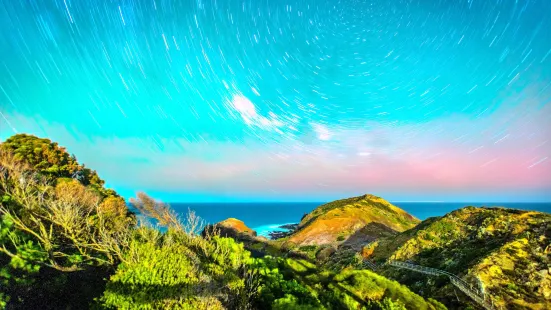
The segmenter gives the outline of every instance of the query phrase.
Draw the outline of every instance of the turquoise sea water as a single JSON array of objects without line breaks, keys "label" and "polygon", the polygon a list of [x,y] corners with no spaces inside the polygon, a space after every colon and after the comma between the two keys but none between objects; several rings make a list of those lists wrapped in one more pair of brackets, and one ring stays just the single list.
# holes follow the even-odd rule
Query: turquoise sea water
[{"label": "turquoise sea water", "polygon": [[[208,223],[215,223],[231,217],[240,219],[248,226],[257,231],[258,235],[267,236],[268,232],[273,231],[284,231],[279,226],[285,224],[300,222],[303,215],[311,211],[324,202],[294,203],[283,203],[171,203],[171,205],[178,213],[182,214],[186,213],[188,209],[194,210],[198,215]],[[394,202],[393,204],[422,220],[434,216],[441,216],[454,210],[467,206],[500,206],[518,209],[539,211],[551,213],[551,203],[506,203],[484,202],[462,203],[436,202]]]}]

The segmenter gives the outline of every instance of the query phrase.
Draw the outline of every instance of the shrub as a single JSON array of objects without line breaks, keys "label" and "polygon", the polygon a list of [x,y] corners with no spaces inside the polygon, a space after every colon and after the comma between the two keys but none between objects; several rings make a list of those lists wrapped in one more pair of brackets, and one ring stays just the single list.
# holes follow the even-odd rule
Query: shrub
[{"label": "shrub", "polygon": [[0,145],[0,149],[4,152],[11,153],[16,161],[27,164],[32,170],[36,171],[52,180],[59,178],[72,178],[76,179],[84,185],[90,185],[103,193],[115,193],[102,188],[105,182],[98,176],[96,172],[78,163],[76,157],[68,153],[65,148],[61,147],[56,143],[49,140],[25,134],[16,134],[8,139]]},{"label": "shrub", "polygon": [[[394,281],[385,278],[368,270],[345,270],[336,275],[334,279],[339,285],[363,300],[378,301],[388,297],[394,301],[398,300],[401,303],[408,309],[435,309],[434,305],[428,302],[418,295],[412,292],[406,287]],[[402,309],[397,306],[397,309]]]},{"label": "shrub", "polygon": [[299,249],[300,251],[309,252],[314,251],[319,247],[315,245],[307,245],[305,246],[300,246]]},{"label": "shrub", "polygon": [[116,308],[135,309],[143,307],[148,308],[157,308],[169,305],[176,308],[181,308],[194,302],[192,297],[199,294],[199,288],[206,279],[193,263],[189,256],[183,254],[191,251],[183,245],[173,245],[165,247],[160,247],[155,244],[147,243],[133,242],[130,250],[133,254],[132,258],[126,263],[121,264],[106,286],[106,290],[102,298],[103,305],[109,308]]},{"label": "shrub", "polygon": [[314,309],[320,306],[320,302],[312,292],[294,278],[295,274],[294,270],[289,269],[286,260],[279,258],[273,258],[268,256],[262,259],[254,259],[251,264],[251,268],[259,275],[260,280],[258,294],[253,301],[253,305],[260,309],[264,309],[290,307],[289,309]]},{"label": "shrub", "polygon": [[249,260],[249,253],[243,249],[243,245],[237,243],[232,239],[215,236],[208,240],[198,236],[192,236],[176,230],[170,230],[163,235],[150,234],[150,238],[144,238],[147,232],[140,232],[141,237],[132,242],[126,258],[119,266],[115,274],[110,279],[103,295],[99,301],[101,305],[107,308],[140,309],[144,308],[153,309],[163,308],[180,309],[216,309],[226,307],[244,309],[248,304],[247,285],[246,264]]},{"label": "shrub", "polygon": [[289,294],[285,294],[285,296],[281,298],[275,300],[272,305],[271,309],[276,310],[303,310],[324,309],[320,306],[318,306],[307,304],[303,304],[299,298],[293,295]]},{"label": "shrub", "polygon": [[[133,224],[132,216],[125,210],[120,210],[117,216],[108,215],[98,208],[106,195],[117,197],[115,192],[102,188],[103,182],[96,173],[80,165],[63,149],[48,140],[25,135],[16,135],[0,145],[0,265],[0,292],[4,304],[10,299],[9,307],[35,308],[44,306],[39,299],[49,296],[52,300],[50,307],[66,307],[70,304],[76,308],[86,307],[98,290],[102,289],[102,279],[110,267],[117,264],[123,251],[125,237]],[[77,290],[70,293],[71,298],[67,298],[65,287]]]}]

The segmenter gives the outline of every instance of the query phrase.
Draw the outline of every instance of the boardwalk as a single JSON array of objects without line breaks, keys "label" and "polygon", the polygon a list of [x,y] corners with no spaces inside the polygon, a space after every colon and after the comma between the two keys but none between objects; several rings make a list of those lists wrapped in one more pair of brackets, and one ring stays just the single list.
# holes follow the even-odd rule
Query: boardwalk
[{"label": "boardwalk", "polygon": [[455,275],[445,271],[433,268],[426,267],[409,263],[398,261],[391,260],[387,263],[392,266],[426,274],[436,276],[447,276],[450,280],[453,285],[470,297],[485,309],[492,310],[497,308],[493,304],[493,302],[489,295],[481,292],[465,281]]},{"label": "boardwalk", "polygon": [[378,268],[379,267],[375,264],[366,259],[364,259],[362,263],[364,268],[366,268],[366,267],[374,271],[376,271]]}]

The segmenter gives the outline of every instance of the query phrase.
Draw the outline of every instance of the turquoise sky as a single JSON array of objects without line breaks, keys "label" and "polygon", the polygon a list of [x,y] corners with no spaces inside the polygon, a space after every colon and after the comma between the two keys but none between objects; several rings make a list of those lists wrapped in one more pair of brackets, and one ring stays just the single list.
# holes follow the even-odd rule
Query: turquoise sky
[{"label": "turquoise sky", "polygon": [[392,200],[485,201],[551,201],[551,124],[551,1],[542,0],[514,0],[308,1],[163,1],[159,0],[111,1],[62,0],[22,1],[0,0],[0,136],[2,140],[17,132],[26,132],[56,140],[106,179],[109,185],[128,197],[140,189],[168,201],[321,201],[370,192]]}]

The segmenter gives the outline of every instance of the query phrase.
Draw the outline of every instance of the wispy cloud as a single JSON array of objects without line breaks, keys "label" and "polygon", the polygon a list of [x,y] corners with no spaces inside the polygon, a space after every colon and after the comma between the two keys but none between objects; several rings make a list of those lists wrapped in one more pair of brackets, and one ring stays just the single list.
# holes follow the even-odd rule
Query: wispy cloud
[{"label": "wispy cloud", "polygon": [[[19,124],[17,130],[51,138],[66,146],[82,161],[99,172],[112,187],[139,190],[149,190],[160,193],[190,193],[197,192],[234,197],[279,195],[283,200],[287,197],[326,195],[342,196],[352,193],[372,192],[379,193],[406,193],[431,198],[430,193],[446,193],[453,197],[484,191],[493,195],[515,191],[519,197],[526,193],[539,192],[540,199],[550,199],[551,179],[551,161],[545,160],[551,153],[551,144],[543,142],[549,132],[537,127],[550,114],[550,108],[541,109],[531,128],[524,119],[501,119],[510,115],[509,111],[474,120],[459,116],[423,124],[410,125],[406,124],[390,127],[374,123],[365,130],[351,129],[341,126],[314,128],[321,143],[305,143],[298,140],[285,140],[269,143],[264,140],[252,140],[236,142],[202,141],[193,143],[183,139],[163,139],[151,140],[89,137],[55,124],[49,124],[38,117],[33,119],[14,115],[6,117],[14,124]],[[242,117],[256,126],[261,126],[263,118],[247,100],[237,98],[235,104]],[[502,120],[507,124],[508,136],[496,144],[496,137],[503,136]],[[155,146],[159,143],[164,145],[162,152]],[[267,120],[275,127],[278,123]]]},{"label": "wispy cloud", "polygon": [[283,122],[280,121],[275,113],[271,112],[268,113],[268,117],[263,116],[258,113],[255,105],[246,97],[242,95],[234,95],[229,104],[241,117],[246,124],[250,126],[254,126],[259,127],[265,129],[272,129],[277,130],[277,128],[283,126]]}]

